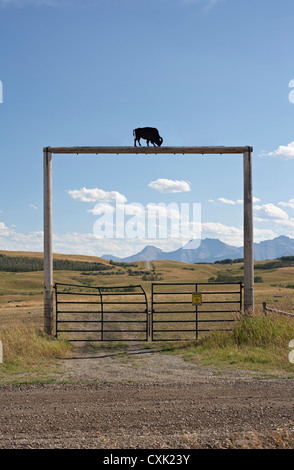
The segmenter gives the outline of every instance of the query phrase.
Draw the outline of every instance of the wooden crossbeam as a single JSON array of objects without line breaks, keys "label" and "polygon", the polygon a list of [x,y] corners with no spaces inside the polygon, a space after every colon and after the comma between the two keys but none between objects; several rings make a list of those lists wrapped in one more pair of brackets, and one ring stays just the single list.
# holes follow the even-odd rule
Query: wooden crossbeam
[{"label": "wooden crossbeam", "polygon": [[81,146],[77,147],[47,147],[43,150],[53,154],[244,154],[244,152],[252,152],[253,148],[249,146],[229,146],[231,147],[223,146],[215,146],[211,147],[203,146],[187,146],[167,147],[141,146],[143,147],[127,146],[103,146],[96,147]]}]

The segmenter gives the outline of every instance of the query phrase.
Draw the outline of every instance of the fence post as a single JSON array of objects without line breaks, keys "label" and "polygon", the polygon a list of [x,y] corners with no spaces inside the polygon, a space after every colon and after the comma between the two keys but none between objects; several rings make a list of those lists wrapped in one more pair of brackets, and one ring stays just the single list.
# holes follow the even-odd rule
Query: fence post
[{"label": "fence post", "polygon": [[254,279],[253,244],[253,202],[252,179],[252,156],[249,146],[248,149],[243,155],[243,167],[244,189],[244,313],[254,313],[254,293],[253,289]]},{"label": "fence post", "polygon": [[262,303],[263,307],[263,311],[264,315],[267,315],[267,303],[265,302]]},{"label": "fence post", "polygon": [[49,153],[47,147],[44,150],[44,332],[49,335],[53,335],[53,266],[52,243],[52,153]]}]

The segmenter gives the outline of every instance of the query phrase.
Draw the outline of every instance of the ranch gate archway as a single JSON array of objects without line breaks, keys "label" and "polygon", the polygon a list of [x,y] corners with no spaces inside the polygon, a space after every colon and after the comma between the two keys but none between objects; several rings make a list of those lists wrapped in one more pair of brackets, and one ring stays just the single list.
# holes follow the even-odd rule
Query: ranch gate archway
[{"label": "ranch gate archway", "polygon": [[253,203],[252,180],[252,154],[253,148],[249,146],[233,147],[220,146],[208,147],[136,147],[124,146],[114,147],[108,146],[106,147],[47,147],[43,149],[44,157],[44,330],[46,334],[52,335],[54,326],[54,311],[53,306],[54,302],[53,289],[53,262],[52,239],[52,154],[137,154],[237,154],[243,154],[243,173],[244,195],[243,209],[244,213],[243,238],[244,242],[244,313],[254,312],[254,270],[253,247]]}]

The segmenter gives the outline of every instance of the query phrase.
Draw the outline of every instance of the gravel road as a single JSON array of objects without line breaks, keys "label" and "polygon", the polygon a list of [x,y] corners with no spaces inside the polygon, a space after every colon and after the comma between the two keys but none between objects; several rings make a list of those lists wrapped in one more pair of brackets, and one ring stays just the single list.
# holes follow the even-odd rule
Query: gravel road
[{"label": "gravel road", "polygon": [[282,428],[293,434],[294,402],[293,379],[261,379],[254,373],[220,371],[185,362],[180,356],[160,353],[156,350],[146,350],[135,345],[126,352],[105,350],[91,353],[81,350],[71,359],[63,360],[60,383],[43,386],[38,385],[0,386],[0,449],[195,449],[245,447],[251,432],[264,436]]}]

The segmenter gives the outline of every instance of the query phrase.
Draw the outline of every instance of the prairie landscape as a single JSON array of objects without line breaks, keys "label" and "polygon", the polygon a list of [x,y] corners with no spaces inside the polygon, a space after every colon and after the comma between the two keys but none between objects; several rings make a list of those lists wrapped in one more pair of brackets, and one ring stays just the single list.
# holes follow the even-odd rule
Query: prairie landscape
[{"label": "prairie landscape", "polygon": [[[117,263],[96,257],[54,254],[54,282],[65,285],[63,298],[75,303],[71,304],[72,314],[63,313],[58,306],[60,320],[83,320],[77,325],[71,324],[70,329],[88,329],[93,321],[101,320],[101,310],[97,315],[98,297],[94,299],[94,305],[83,305],[97,285],[116,305],[110,305],[109,323],[110,333],[103,337],[99,334],[89,335],[58,333],[55,347],[59,344],[68,351],[89,347],[98,349],[127,347],[129,341],[139,340],[146,348],[156,348],[160,346],[163,350],[179,354],[191,360],[198,360],[228,367],[240,367],[292,372],[293,367],[287,359],[289,342],[294,336],[294,284],[292,280],[294,273],[294,260],[259,261],[255,263],[255,314],[251,319],[239,314],[240,307],[239,303],[229,305],[230,314],[210,314],[209,310],[229,308],[226,303],[206,307],[208,312],[202,315],[200,307],[198,317],[200,328],[195,342],[195,313],[184,313],[195,309],[191,302],[191,286],[181,287],[183,283],[208,283],[198,289],[205,291],[239,289],[239,284],[230,286],[214,282],[242,282],[243,263],[230,260],[213,264],[190,264],[172,261],[153,261],[148,264],[142,261],[134,263]],[[44,336],[43,273],[36,262],[42,263],[42,253],[16,252],[0,252],[0,256],[18,260],[16,269],[10,262],[10,271],[0,271],[0,314],[1,322],[0,335],[4,335],[3,330],[16,332],[18,326],[34,333],[39,332]],[[159,298],[161,305],[154,305],[154,335],[146,336],[144,321],[146,317],[144,295],[132,286],[142,286],[146,294],[149,314],[151,309],[151,283],[168,284],[160,289],[163,293]],[[142,333],[111,334],[111,330],[117,328],[123,330],[142,329]],[[163,328],[181,330],[176,334],[156,333]],[[268,307],[282,313],[269,312],[265,315],[263,309],[264,301]],[[112,297],[109,293],[114,286],[116,291],[129,291]],[[242,347],[249,348],[253,357],[245,355],[241,354]],[[228,294],[225,299],[239,299],[239,294]],[[144,304],[138,306],[128,305],[129,300]],[[7,379],[8,368],[2,368],[3,377]],[[245,344],[238,344],[241,330]],[[177,310],[166,317],[165,309]],[[12,365],[18,358],[16,351],[11,359]],[[279,339],[270,337],[273,331],[280,335]],[[279,342],[280,353],[272,346]],[[222,293],[213,297],[223,301]],[[176,293],[179,288],[181,292],[188,292],[182,296]],[[107,306],[104,306],[104,318],[107,314]],[[78,316],[80,309],[87,314]],[[175,307],[168,302],[178,301]],[[192,328],[192,334],[183,330]],[[33,264],[35,271],[28,271]],[[139,313],[131,313],[137,307]],[[255,345],[253,335],[258,337]],[[180,341],[166,341],[171,338]],[[213,330],[233,330],[223,332]],[[74,293],[81,295],[75,298]],[[65,309],[69,308],[66,301]],[[31,349],[30,357],[34,356]]]},{"label": "prairie landscape", "polygon": [[[150,300],[151,282],[174,283],[206,283],[218,279],[224,282],[239,282],[243,275],[243,263],[213,264],[191,264],[172,261],[152,261],[147,269],[146,262],[126,263],[116,263],[97,257],[78,255],[72,255],[54,254],[54,260],[78,261],[88,263],[98,263],[105,266],[105,270],[94,271],[76,270],[63,269],[54,270],[54,279],[55,283],[73,284],[83,286],[103,286],[108,287],[136,285],[141,284]],[[0,271],[0,313],[3,324],[18,321],[28,322],[39,327],[43,327],[43,271],[36,271],[14,272]],[[255,261],[255,276],[254,297],[256,310],[260,311],[264,301],[270,307],[291,313],[294,309],[294,261],[291,266],[279,267],[272,266],[274,261]],[[0,254],[12,257],[37,258],[42,260],[43,254],[36,252],[16,252],[0,251]]]},{"label": "prairie landscape", "polygon": [[[289,342],[294,336],[294,318],[280,314],[263,314],[262,303],[266,302],[269,307],[290,313],[294,312],[294,265],[278,267],[279,263],[271,261],[256,263],[255,305],[256,313],[248,319],[239,315],[230,332],[209,332],[199,336],[199,340],[141,342],[115,341],[75,344],[62,338],[47,337],[43,332],[43,274],[42,270],[28,271],[24,260],[22,272],[0,271],[0,338],[3,343],[3,362],[0,366],[0,389],[2,412],[1,448],[171,448],[175,449],[222,448],[292,448],[294,440],[293,431],[293,393],[294,365],[288,361]],[[59,254],[55,256],[54,282],[74,285],[83,290],[86,286],[95,287],[127,286],[142,285],[150,302],[151,282],[172,283],[204,283],[216,280],[241,281],[243,270],[242,262],[231,262],[212,264],[190,264],[168,261],[154,261],[147,267],[145,262],[129,263],[115,263],[101,258]],[[0,254],[12,258],[42,259],[42,253],[2,252]],[[95,263],[96,271],[89,269],[95,265],[67,265],[67,269],[61,269],[68,262]]]}]

